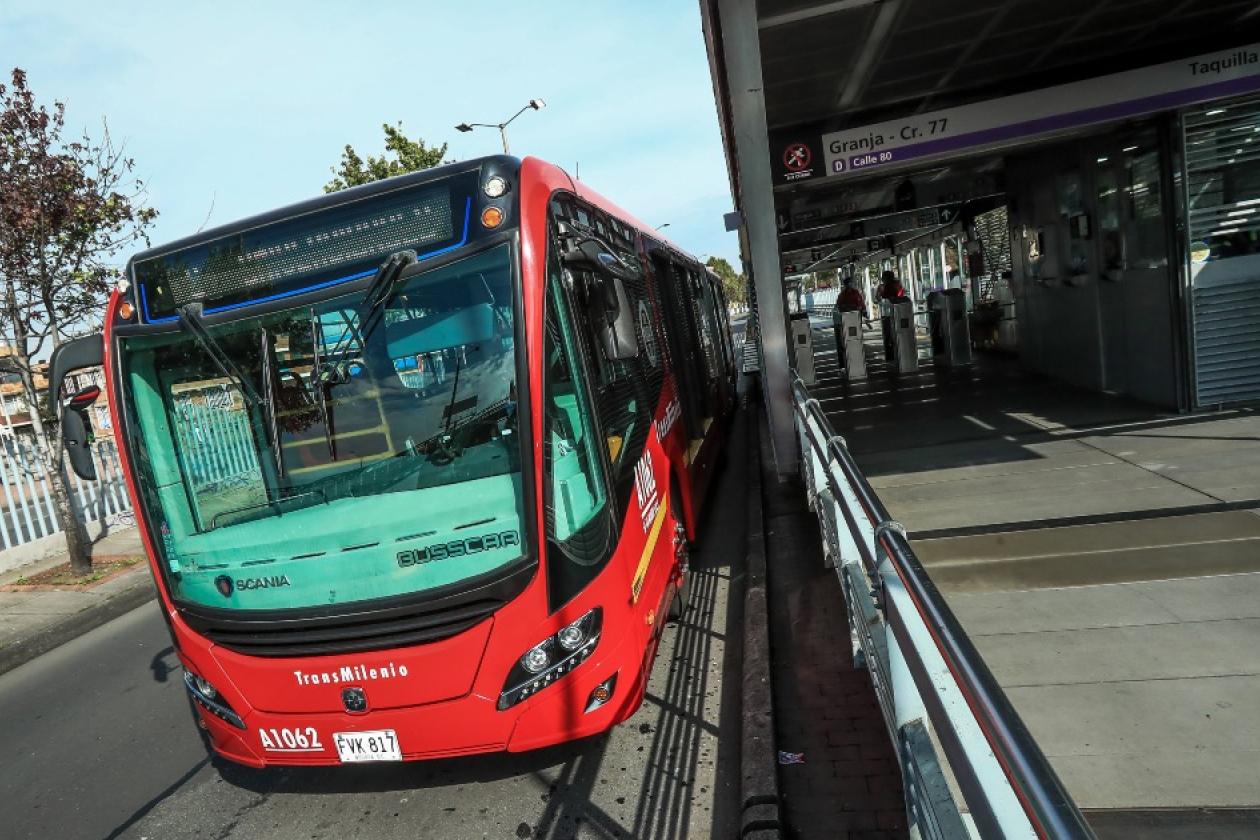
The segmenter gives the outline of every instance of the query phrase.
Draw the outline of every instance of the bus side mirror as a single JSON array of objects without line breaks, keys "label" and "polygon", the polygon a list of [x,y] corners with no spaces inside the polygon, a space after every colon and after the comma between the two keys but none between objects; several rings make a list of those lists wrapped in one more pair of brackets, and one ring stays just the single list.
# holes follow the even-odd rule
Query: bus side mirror
[{"label": "bus side mirror", "polygon": [[49,362],[49,386],[48,405],[58,407],[63,445],[72,469],[78,477],[95,481],[97,474],[90,453],[93,433],[90,419],[86,412],[100,395],[100,388],[93,386],[82,389],[62,404],[61,391],[66,377],[73,371],[103,365],[103,340],[101,335],[96,334],[66,342],[55,350]]},{"label": "bus side mirror", "polygon": [[639,354],[635,329],[635,319],[622,278],[604,278],[603,284],[606,288],[606,294],[617,302],[615,311],[609,311],[606,322],[601,324],[600,335],[605,356],[611,360],[621,360],[634,358]]},{"label": "bus side mirror", "polygon": [[71,404],[62,408],[60,420],[63,445],[71,467],[76,475],[85,480],[96,480],[97,476],[90,452],[90,446],[93,441],[93,431],[91,421],[84,408],[76,408]]},{"label": "bus side mirror", "polygon": [[637,275],[607,246],[596,237],[585,237],[566,249],[563,260],[570,269],[589,273],[593,280],[588,289],[588,298],[597,327],[604,354],[610,360],[625,360],[639,355],[635,330],[635,316],[625,288],[625,280],[637,279]]}]

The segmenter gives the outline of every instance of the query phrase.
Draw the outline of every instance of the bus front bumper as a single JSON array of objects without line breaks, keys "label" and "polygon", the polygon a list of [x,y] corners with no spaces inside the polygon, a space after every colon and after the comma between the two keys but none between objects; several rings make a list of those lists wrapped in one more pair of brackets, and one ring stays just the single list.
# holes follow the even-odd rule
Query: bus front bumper
[{"label": "bus front bumper", "polygon": [[[473,693],[450,701],[360,713],[313,713],[287,714],[249,710],[241,715],[244,730],[196,705],[201,726],[208,733],[216,754],[249,767],[344,764],[336,748],[336,734],[388,730],[395,734],[403,761],[432,759],[495,752],[518,752],[536,749],[597,734],[628,718],[637,709],[643,698],[642,661],[634,658],[636,645],[623,642],[603,656],[592,657],[564,677],[519,704],[504,710],[497,709],[498,698]],[[614,694],[598,708],[589,708],[592,692],[615,677]]]}]

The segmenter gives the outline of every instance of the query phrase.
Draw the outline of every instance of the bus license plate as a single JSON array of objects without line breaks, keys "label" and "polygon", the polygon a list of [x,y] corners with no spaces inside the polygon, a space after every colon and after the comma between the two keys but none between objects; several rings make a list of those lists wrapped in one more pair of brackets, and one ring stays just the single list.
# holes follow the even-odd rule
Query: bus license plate
[{"label": "bus license plate", "polygon": [[401,761],[402,757],[395,731],[391,730],[334,733],[333,738],[341,762]]}]

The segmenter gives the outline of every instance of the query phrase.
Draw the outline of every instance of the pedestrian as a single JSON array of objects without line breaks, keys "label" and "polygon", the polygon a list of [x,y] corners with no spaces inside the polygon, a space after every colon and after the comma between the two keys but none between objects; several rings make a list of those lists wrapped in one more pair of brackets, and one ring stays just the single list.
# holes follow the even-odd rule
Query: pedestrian
[{"label": "pedestrian", "polygon": [[907,296],[906,292],[900,281],[892,270],[885,270],[881,277],[881,285],[879,296],[881,300],[894,301],[905,299]]},{"label": "pedestrian", "polygon": [[866,306],[864,297],[862,293],[856,286],[855,281],[851,278],[846,278],[843,282],[843,288],[837,299],[837,305],[843,310],[860,310],[864,312]]},{"label": "pedestrian", "polygon": [[880,320],[885,356],[889,363],[893,363],[895,350],[895,342],[891,312],[891,305],[908,300],[906,292],[900,281],[892,270],[885,270],[881,276],[881,287],[879,291],[879,297],[882,303]]}]

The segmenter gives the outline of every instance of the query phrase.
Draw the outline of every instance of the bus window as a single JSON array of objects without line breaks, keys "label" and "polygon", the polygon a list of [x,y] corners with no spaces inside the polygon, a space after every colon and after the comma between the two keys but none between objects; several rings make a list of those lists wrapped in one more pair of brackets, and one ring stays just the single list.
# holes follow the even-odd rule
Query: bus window
[{"label": "bus window", "polygon": [[[641,332],[645,324],[653,326],[652,303],[637,254],[609,241],[627,266],[635,272],[636,279],[625,282],[624,286],[631,306],[635,309],[639,355],[631,359],[611,360],[606,358],[591,326],[599,318],[604,317],[603,298],[595,278],[580,272],[574,275],[574,288],[580,312],[574,323],[591,372],[591,384],[603,434],[619,511],[626,511],[633,491],[635,465],[642,453],[663,385],[664,373],[659,354],[660,336]],[[577,219],[599,219],[599,213],[576,206]]]},{"label": "bus window", "polygon": [[548,304],[544,342],[544,426],[545,522],[547,541],[549,599],[552,610],[558,609],[582,589],[611,557],[613,544],[605,481],[594,418],[577,348],[572,319],[561,281],[561,271],[553,254],[549,261]]},{"label": "bus window", "polygon": [[713,296],[707,278],[690,270],[688,273],[697,315],[697,322],[707,370],[707,379],[711,386],[716,381],[720,369],[719,360],[719,337]]},{"label": "bus window", "polygon": [[665,304],[663,309],[666,320],[671,362],[678,382],[680,403],[682,408],[684,424],[690,438],[699,438],[702,434],[705,414],[703,394],[705,378],[695,326],[686,288],[687,280],[685,270],[659,250],[653,254],[651,262],[656,279],[656,285]]}]

